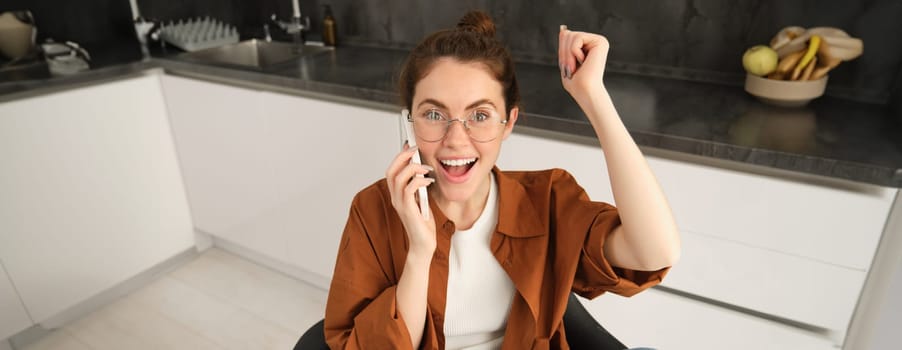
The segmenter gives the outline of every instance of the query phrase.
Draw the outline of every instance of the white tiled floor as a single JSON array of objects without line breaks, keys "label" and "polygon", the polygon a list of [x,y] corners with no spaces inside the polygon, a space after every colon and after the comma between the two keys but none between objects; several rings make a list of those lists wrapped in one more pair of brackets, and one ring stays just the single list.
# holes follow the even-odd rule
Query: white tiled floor
[{"label": "white tiled floor", "polygon": [[214,248],[205,252],[197,258],[135,292],[50,334],[25,348],[31,350],[175,349],[291,349],[303,332],[323,317],[326,294],[322,290],[224,251]]}]

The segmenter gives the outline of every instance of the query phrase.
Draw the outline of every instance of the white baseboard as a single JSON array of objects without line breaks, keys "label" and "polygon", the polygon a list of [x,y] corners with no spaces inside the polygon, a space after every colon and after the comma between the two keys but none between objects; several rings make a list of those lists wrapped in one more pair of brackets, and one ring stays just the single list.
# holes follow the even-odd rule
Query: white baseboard
[{"label": "white baseboard", "polygon": [[212,241],[214,246],[234,254],[292,277],[324,291],[328,291],[331,281],[330,279],[315,273],[270,257],[262,253],[253,250],[221,238],[213,236]]},{"label": "white baseboard", "polygon": [[[155,280],[184,264],[194,259],[199,255],[196,249],[192,247],[164,261],[157,264],[133,277],[83,301],[44,321],[34,325],[12,336],[6,341],[0,341],[0,350],[23,348],[47,335],[54,329],[60,328],[97,310],[149,284]],[[4,344],[11,347],[4,348]]]},{"label": "white baseboard", "polygon": [[207,233],[194,229],[195,239],[195,247],[198,252],[203,252],[207,250],[213,246],[213,236]]},{"label": "white baseboard", "polygon": [[148,269],[143,272],[104,291],[40,323],[44,328],[51,329],[58,328],[95,311],[110,303],[143,287],[162,276],[197,257],[198,253],[193,249],[188,249]]}]

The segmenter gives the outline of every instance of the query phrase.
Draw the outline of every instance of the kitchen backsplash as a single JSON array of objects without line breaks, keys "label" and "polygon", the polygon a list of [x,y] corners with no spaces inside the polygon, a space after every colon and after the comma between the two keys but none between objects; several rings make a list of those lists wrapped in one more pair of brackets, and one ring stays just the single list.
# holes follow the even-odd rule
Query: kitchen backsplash
[{"label": "kitchen backsplash", "polygon": [[45,0],[1,0],[0,5],[0,12],[8,10],[30,10],[34,16],[38,33],[38,41],[42,42],[47,38],[52,38],[57,41],[69,40],[82,44],[130,41],[135,40],[135,35],[133,31],[128,31],[131,26],[131,14],[128,0],[89,0],[67,1]]},{"label": "kitchen backsplash", "polygon": [[610,58],[615,67],[623,70],[704,80],[717,80],[741,84],[743,80],[742,55],[747,48],[756,44],[766,44],[779,29],[788,25],[838,27],[863,40],[865,49],[862,57],[842,65],[830,75],[829,93],[877,103],[887,102],[902,61],[902,45],[898,44],[902,26],[902,0],[849,1],[839,0],[782,1],[778,0],[633,0],[560,0],[556,1],[536,0],[505,1],[497,0],[443,0],[426,2],[415,0],[387,0],[381,1],[331,0],[335,9],[340,34],[355,41],[372,44],[411,47],[426,34],[437,29],[454,26],[460,15],[470,8],[485,8],[499,23],[499,34],[517,56],[555,64],[558,26],[565,23],[572,29],[604,33],[611,42]]},{"label": "kitchen backsplash", "polygon": [[[512,1],[490,0],[300,0],[302,12],[311,18],[315,29],[320,27],[323,4],[332,4],[341,41],[351,44],[410,48],[431,31],[454,26],[458,18],[468,9],[484,9],[496,19],[499,36],[507,43],[518,59],[555,64],[558,26],[565,23],[572,29],[604,33],[611,41],[610,68],[616,70],[738,85],[744,81],[740,55],[750,46],[768,43],[772,35],[786,25],[839,27],[865,42],[864,55],[831,72],[828,94],[869,102],[884,104],[902,97],[902,49],[898,36],[902,31],[902,0],[809,0],[805,1],[755,0],[633,0],[528,0]],[[128,21],[130,14],[127,0],[84,0],[69,2],[49,0],[4,0],[0,9],[32,8],[42,33],[89,42],[133,37]],[[144,16],[165,20],[209,15],[238,26],[244,37],[259,36],[265,19],[274,13],[286,20],[291,12],[291,0],[137,0]]]},{"label": "kitchen backsplash", "polygon": [[[893,89],[891,90],[889,107],[890,106],[895,114],[897,118],[897,122],[902,126],[902,68],[900,68],[895,81]],[[902,135],[900,135],[898,143],[902,148]]]},{"label": "kitchen backsplash", "polygon": [[[169,20],[202,16],[210,16],[235,25],[238,27],[244,37],[260,37],[263,33],[262,29],[263,25],[270,16],[275,14],[279,20],[288,21],[292,13],[292,0],[286,0],[143,0],[138,0],[142,15],[149,18]],[[312,27],[319,28],[323,14],[318,1],[304,0],[299,0],[299,4],[302,15],[310,18]]]}]

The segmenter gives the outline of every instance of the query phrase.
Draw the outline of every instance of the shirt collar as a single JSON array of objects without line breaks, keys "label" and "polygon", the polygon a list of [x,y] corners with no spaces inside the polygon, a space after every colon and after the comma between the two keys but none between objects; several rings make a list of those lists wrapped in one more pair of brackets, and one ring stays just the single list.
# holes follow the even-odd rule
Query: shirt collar
[{"label": "shirt collar", "polygon": [[[541,236],[548,233],[547,226],[539,219],[543,217],[535,207],[522,183],[516,179],[507,175],[495,165],[492,170],[497,184],[498,208],[498,221],[496,231],[511,237],[522,238]],[[429,201],[437,228],[450,221],[445,215],[431,196],[429,196]]]},{"label": "shirt collar", "polygon": [[535,207],[522,183],[516,179],[507,175],[496,166],[492,170],[497,181],[499,202],[497,231],[509,236],[521,238],[545,235],[548,231],[545,224],[540,220],[542,216]]}]

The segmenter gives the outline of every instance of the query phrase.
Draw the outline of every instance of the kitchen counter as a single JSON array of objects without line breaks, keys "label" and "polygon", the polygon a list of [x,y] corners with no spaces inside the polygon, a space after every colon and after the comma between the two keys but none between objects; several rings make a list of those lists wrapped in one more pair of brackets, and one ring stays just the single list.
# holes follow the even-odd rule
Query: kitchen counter
[{"label": "kitchen counter", "polygon": [[[816,99],[808,107],[792,109],[764,105],[743,91],[742,86],[684,81],[612,72],[607,72],[605,82],[621,116],[636,142],[645,148],[716,161],[720,160],[896,188],[902,187],[902,119],[892,114],[886,106],[866,104],[827,96]],[[402,50],[366,47],[341,47],[332,52],[304,58],[278,69],[261,71],[187,62],[172,55],[162,55],[143,62],[122,54],[121,62],[107,62],[106,66],[72,76],[46,79],[42,78],[0,81],[0,103],[50,91],[137,74],[149,69],[161,68],[170,73],[310,94],[367,101],[393,108],[399,99],[395,87],[396,75],[407,52]],[[592,128],[576,104],[561,87],[557,66],[518,62],[517,69],[523,103],[519,125],[534,130],[547,130],[584,139],[595,137]]]}]

